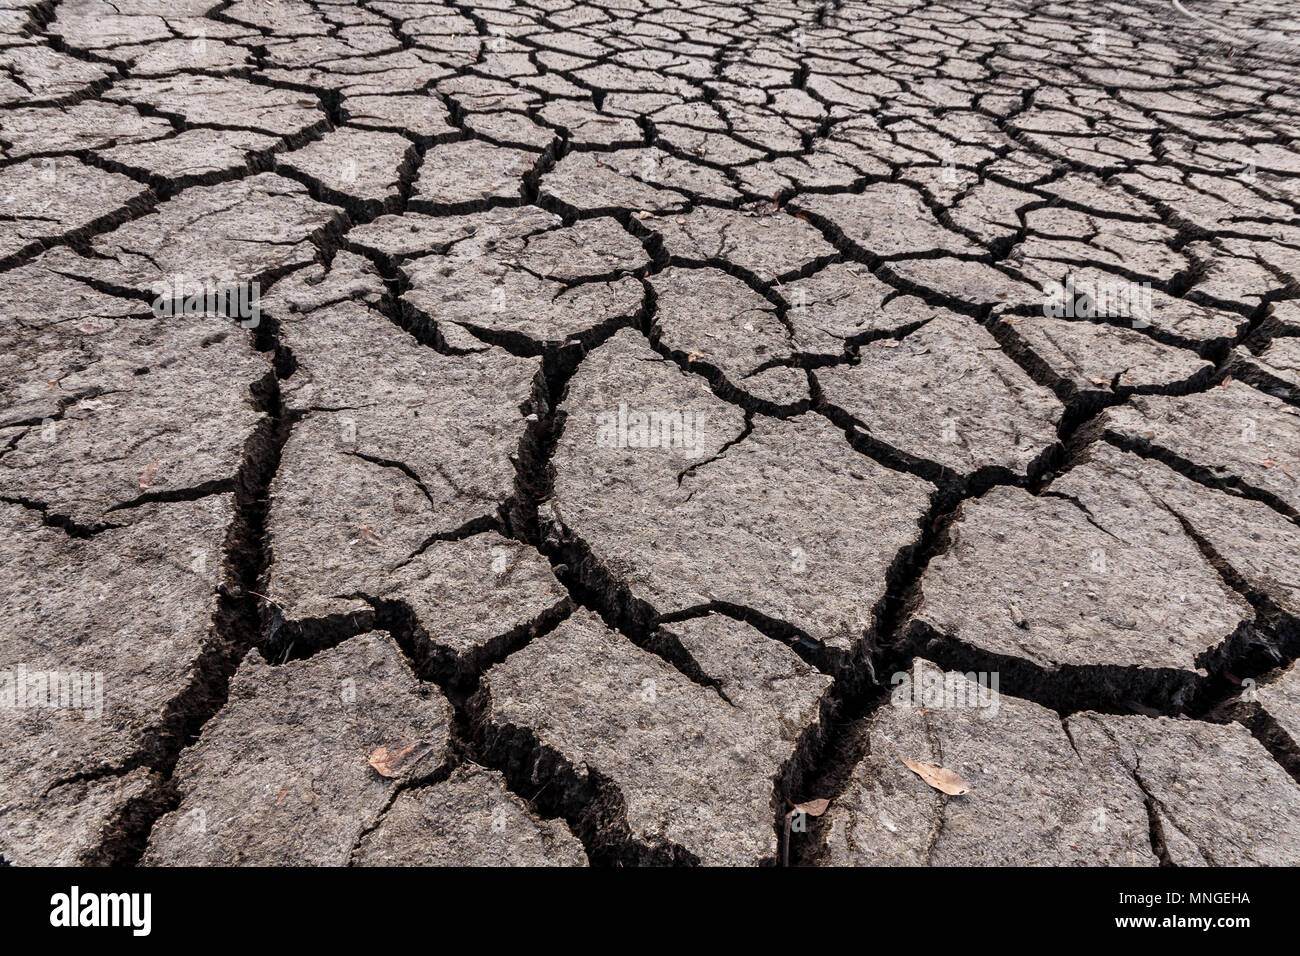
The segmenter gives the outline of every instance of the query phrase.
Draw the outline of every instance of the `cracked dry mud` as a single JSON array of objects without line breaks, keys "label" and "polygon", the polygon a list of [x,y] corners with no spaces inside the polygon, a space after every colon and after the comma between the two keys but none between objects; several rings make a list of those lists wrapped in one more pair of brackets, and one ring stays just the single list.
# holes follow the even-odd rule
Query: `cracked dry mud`
[{"label": "cracked dry mud", "polygon": [[[11,0],[0,16],[0,606],[0,862],[18,865],[1295,865],[1300,857],[1300,24],[1296,2],[1104,2],[555,0]],[[257,314],[231,314],[214,300],[178,317],[156,310],[212,283],[257,284]],[[904,760],[954,771],[968,793],[932,789]],[[789,810],[829,799],[820,817]]]}]

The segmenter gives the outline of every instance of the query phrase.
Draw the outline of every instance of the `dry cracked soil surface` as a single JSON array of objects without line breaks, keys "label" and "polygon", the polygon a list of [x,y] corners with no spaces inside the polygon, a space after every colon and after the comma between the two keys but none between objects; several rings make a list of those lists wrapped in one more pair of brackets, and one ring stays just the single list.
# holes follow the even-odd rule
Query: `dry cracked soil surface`
[{"label": "dry cracked soil surface", "polygon": [[1300,864],[1300,3],[770,0],[8,0],[0,12],[0,704],[0,859],[9,864],[990,865]]}]

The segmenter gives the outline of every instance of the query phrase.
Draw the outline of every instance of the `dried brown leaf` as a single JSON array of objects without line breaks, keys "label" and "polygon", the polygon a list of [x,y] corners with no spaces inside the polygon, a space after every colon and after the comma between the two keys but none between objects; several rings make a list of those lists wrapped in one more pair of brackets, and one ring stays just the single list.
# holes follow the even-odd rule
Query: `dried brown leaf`
[{"label": "dried brown leaf", "polygon": [[371,754],[368,764],[384,777],[394,778],[401,776],[425,756],[433,750],[433,745],[425,742],[401,742],[390,745],[382,745]]},{"label": "dried brown leaf", "polygon": [[825,813],[830,804],[830,800],[819,798],[792,805],[793,810],[802,812],[808,816],[815,817],[819,817]]},{"label": "dried brown leaf", "polygon": [[900,758],[901,762],[930,786],[952,796],[959,796],[970,792],[970,788],[958,774],[948,769],[905,758]]},{"label": "dried brown leaf", "polygon": [[143,494],[151,484],[156,476],[158,468],[158,462],[155,459],[146,465],[138,477],[138,492]]}]

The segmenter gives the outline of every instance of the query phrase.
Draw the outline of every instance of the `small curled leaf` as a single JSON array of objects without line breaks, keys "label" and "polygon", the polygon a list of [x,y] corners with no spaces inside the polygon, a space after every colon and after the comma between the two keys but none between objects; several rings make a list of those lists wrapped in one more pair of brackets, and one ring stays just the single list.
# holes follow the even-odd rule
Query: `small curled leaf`
[{"label": "small curled leaf", "polygon": [[825,813],[828,808],[830,803],[830,799],[816,799],[797,804],[792,804],[792,812],[802,812],[808,816],[813,817],[819,817]]}]

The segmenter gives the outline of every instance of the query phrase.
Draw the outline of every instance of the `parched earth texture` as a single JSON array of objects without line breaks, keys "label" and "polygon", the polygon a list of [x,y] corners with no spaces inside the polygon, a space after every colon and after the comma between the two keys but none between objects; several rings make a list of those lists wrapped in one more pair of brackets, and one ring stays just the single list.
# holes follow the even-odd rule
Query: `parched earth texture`
[{"label": "parched earth texture", "polygon": [[[0,12],[0,603],[0,853],[7,864],[989,865],[1300,864],[1300,3],[1260,2],[470,0],[8,0]],[[227,284],[259,292],[258,308],[241,312],[183,290]],[[950,770],[963,785],[934,789],[907,762]]]}]

